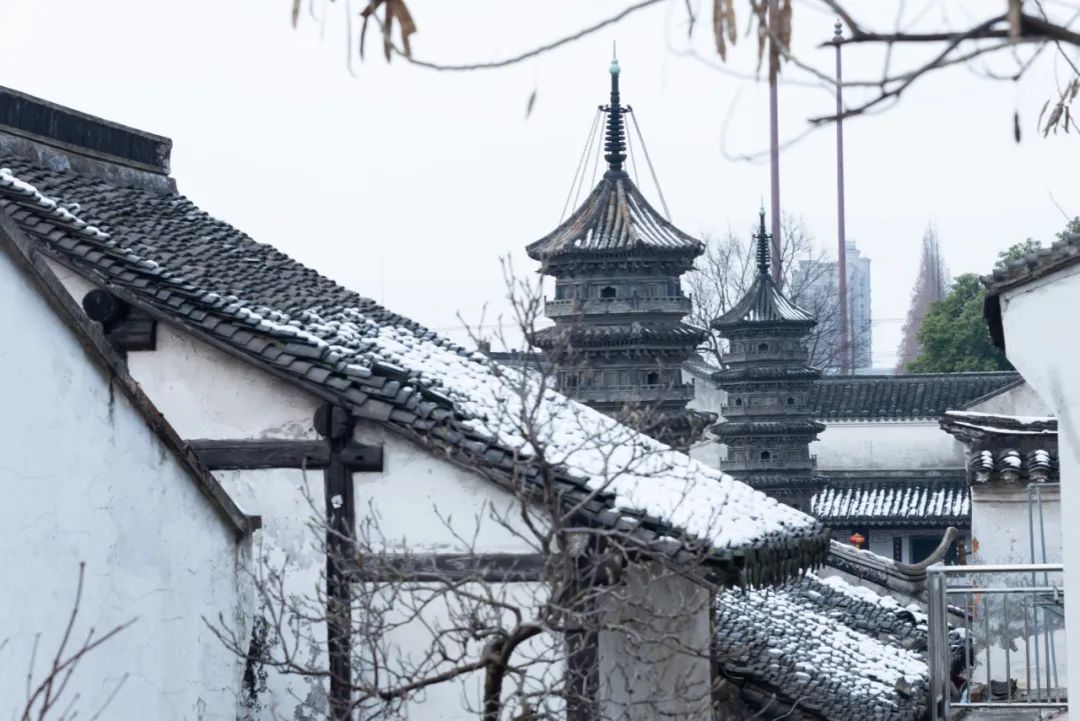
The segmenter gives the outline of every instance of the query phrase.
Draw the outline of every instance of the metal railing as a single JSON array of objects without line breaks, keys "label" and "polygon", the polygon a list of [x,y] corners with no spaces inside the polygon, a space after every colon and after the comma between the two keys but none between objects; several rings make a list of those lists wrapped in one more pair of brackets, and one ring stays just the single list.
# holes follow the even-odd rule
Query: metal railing
[{"label": "metal railing", "polygon": [[1024,710],[1067,709],[1065,680],[1063,565],[1042,563],[1015,565],[936,566],[928,568],[928,649],[933,721],[949,721],[968,709]]}]

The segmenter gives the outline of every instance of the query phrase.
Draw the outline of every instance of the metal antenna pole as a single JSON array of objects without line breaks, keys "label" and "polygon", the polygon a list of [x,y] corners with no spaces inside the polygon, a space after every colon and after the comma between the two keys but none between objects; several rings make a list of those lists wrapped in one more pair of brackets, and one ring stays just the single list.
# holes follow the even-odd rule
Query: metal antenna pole
[{"label": "metal antenna pole", "polygon": [[836,53],[836,132],[838,243],[839,342],[840,374],[845,375],[854,371],[855,364],[855,349],[851,339],[849,312],[849,299],[847,283],[844,171],[842,78],[841,50],[842,32],[842,24],[838,19],[834,26],[834,44]]},{"label": "metal antenna pole", "polygon": [[778,105],[778,78],[780,53],[777,45],[780,28],[778,13],[778,0],[768,0],[769,58],[770,114],[770,158],[771,192],[772,264],[772,277],[778,287],[782,287],[783,267],[781,225],[779,162]]}]

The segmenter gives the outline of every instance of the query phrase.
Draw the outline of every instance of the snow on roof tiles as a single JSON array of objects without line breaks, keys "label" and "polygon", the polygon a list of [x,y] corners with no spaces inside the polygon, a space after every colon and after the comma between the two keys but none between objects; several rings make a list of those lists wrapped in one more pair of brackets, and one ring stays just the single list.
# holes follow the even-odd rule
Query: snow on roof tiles
[{"label": "snow on roof tiles", "polygon": [[916,608],[903,608],[894,600],[836,578],[822,578],[811,574],[774,588],[750,590],[733,589],[723,592],[716,601],[715,650],[722,673],[741,680],[743,688],[758,686],[771,698],[774,692],[781,699],[771,708],[780,713],[798,700],[798,708],[817,712],[831,721],[871,718],[887,721],[913,721],[926,713],[928,696],[928,668],[922,652],[927,640],[926,617]]},{"label": "snow on roof tiles", "polygon": [[[0,172],[0,206],[50,253],[134,303],[181,324],[213,344],[227,348],[324,396],[331,394],[359,416],[371,418],[423,442],[439,444],[459,460],[497,478],[518,470],[535,477],[534,454],[517,426],[523,399],[517,387],[533,398],[542,393],[536,430],[549,461],[559,464],[559,482],[570,500],[583,502],[591,492],[600,492],[583,510],[594,522],[638,530],[644,545],[666,546],[666,537],[712,549],[714,559],[732,570],[748,570],[751,581],[766,582],[820,562],[829,547],[823,527],[815,520],[551,390],[541,389],[532,379],[449,342],[426,328],[346,289],[210,216],[181,196],[115,186],[94,178],[52,171],[11,156],[0,161],[16,170]],[[106,233],[80,219],[95,218]],[[45,197],[37,187],[61,199]]]},{"label": "snow on roof tiles", "polygon": [[966,482],[932,481],[913,480],[906,482],[857,482],[830,485],[815,494],[811,501],[811,512],[824,523],[834,525],[857,525],[889,526],[917,524],[922,525],[970,525],[970,496]]}]

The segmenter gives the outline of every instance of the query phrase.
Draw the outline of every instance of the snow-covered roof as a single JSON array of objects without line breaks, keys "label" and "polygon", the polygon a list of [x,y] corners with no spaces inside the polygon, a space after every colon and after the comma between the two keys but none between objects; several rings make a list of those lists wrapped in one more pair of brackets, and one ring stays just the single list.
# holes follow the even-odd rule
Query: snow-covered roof
[{"label": "snow-covered roof", "polygon": [[929,670],[923,653],[927,640],[926,616],[916,607],[902,607],[897,601],[833,577],[823,578],[811,574],[772,589],[727,590],[716,599],[715,648],[721,673],[737,681],[745,701],[759,707],[770,701],[770,718],[792,710],[812,712],[832,721],[873,718],[885,721],[913,721],[922,717],[928,707]]},{"label": "snow-covered roof", "polygon": [[815,494],[811,501],[811,513],[827,524],[834,527],[869,526],[970,526],[970,494],[964,478],[950,480],[913,478],[903,481],[881,480],[833,482]]},{"label": "snow-covered roof", "polygon": [[678,229],[651,206],[624,171],[608,171],[586,200],[556,230],[527,246],[528,255],[537,260],[548,261],[561,256],[639,252],[655,254],[687,256],[689,262],[704,250],[703,243]]},{"label": "snow-covered roof", "polygon": [[524,406],[537,399],[534,431],[548,462],[556,465],[559,489],[591,522],[625,530],[646,547],[678,554],[689,544],[712,550],[711,560],[730,572],[748,571],[752,581],[771,581],[821,561],[828,545],[821,523],[610,419],[472,351],[459,347],[424,327],[346,289],[205,213],[183,196],[117,186],[95,177],[53,170],[15,156],[0,157],[0,206],[48,253],[147,312],[179,324],[211,344],[221,347],[397,432],[442,449],[454,459],[495,478],[536,478],[538,449],[528,444],[520,426]]}]

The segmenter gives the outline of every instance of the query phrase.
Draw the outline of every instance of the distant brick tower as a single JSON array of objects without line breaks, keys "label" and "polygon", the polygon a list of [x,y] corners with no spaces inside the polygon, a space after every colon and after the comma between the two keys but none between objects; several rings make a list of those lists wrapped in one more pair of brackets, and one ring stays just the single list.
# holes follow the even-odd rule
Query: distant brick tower
[{"label": "distant brick tower", "polygon": [[691,269],[695,258],[704,251],[703,243],[678,229],[650,205],[623,168],[627,155],[623,116],[632,110],[620,104],[618,61],[612,60],[610,104],[601,108],[606,114],[604,149],[608,169],[590,196],[556,230],[526,247],[530,257],[541,262],[541,272],[556,278],[555,297],[546,301],[545,313],[556,324],[537,333],[532,340],[556,366],[560,390],[593,407],[637,425],[640,430],[676,447],[686,447],[709,423],[707,415],[685,408],[694,395],[693,385],[683,383],[680,367],[703,339],[706,331],[681,322],[691,309],[691,300],[681,291],[680,276]]},{"label": "distant brick tower", "polygon": [[807,398],[821,371],[808,366],[809,358],[805,340],[817,321],[784,296],[770,274],[770,234],[766,233],[765,212],[762,208],[756,241],[757,275],[752,286],[738,304],[711,324],[730,343],[722,369],[712,375],[718,386],[727,392],[727,402],[722,411],[725,420],[711,428],[719,443],[727,444],[728,454],[721,468],[766,494],[808,512],[810,497],[825,481],[817,476],[808,446],[826,426],[813,420]]}]

